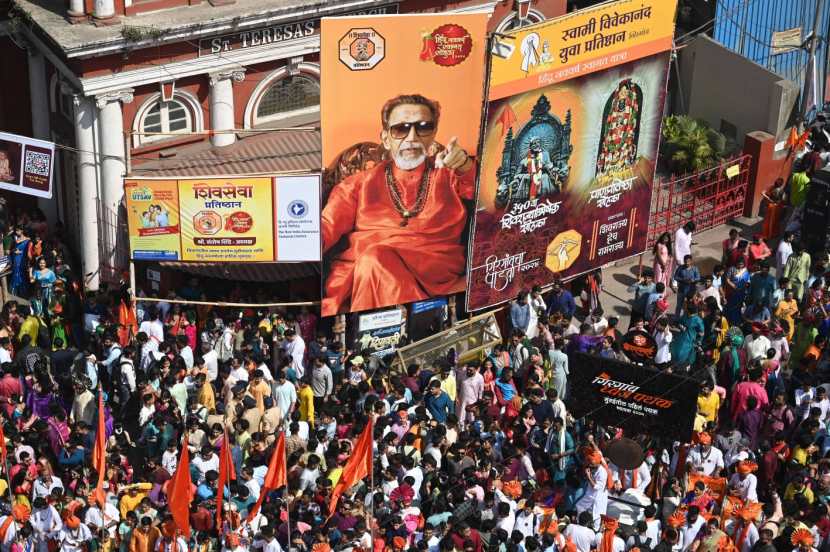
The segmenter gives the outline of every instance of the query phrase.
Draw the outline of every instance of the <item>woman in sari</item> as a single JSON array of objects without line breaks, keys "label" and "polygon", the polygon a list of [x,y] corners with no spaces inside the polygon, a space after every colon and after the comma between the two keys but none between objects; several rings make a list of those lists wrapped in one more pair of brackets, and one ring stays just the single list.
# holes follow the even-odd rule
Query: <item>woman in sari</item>
[{"label": "woman in sari", "polygon": [[39,257],[36,261],[37,267],[32,269],[30,277],[30,282],[34,285],[38,300],[40,304],[40,312],[45,314],[48,313],[54,285],[57,279],[55,273],[47,267],[46,261],[43,257]]},{"label": "woman in sari", "polygon": [[18,226],[14,232],[14,242],[10,254],[12,258],[12,268],[10,280],[10,291],[12,295],[24,297],[28,295],[30,279],[29,268],[31,241],[25,234],[23,228]]},{"label": "woman in sari", "polygon": [[783,217],[785,209],[784,194],[785,190],[784,179],[778,178],[772,187],[766,192],[761,195],[766,201],[766,210],[763,223],[762,233],[764,240],[770,240],[780,235],[781,231],[781,221]]},{"label": "woman in sari", "polygon": [[795,329],[795,322],[794,318],[799,312],[798,304],[795,298],[795,292],[791,289],[786,290],[784,298],[780,300],[774,314],[779,321],[786,322],[787,338],[787,342],[791,344]]},{"label": "woman in sari", "polygon": [[697,351],[702,341],[704,335],[705,329],[703,321],[698,314],[698,310],[695,305],[691,304],[685,308],[685,313],[679,322],[680,332],[677,337],[673,340],[671,347],[672,359],[673,363],[679,367],[686,367],[694,364],[696,359]]},{"label": "woman in sari", "polygon": [[668,295],[671,288],[671,282],[673,271],[673,259],[671,237],[668,232],[663,232],[659,237],[653,248],[654,258],[653,267],[655,284],[659,282],[663,283],[665,287],[665,292],[664,296]]},{"label": "woman in sari", "polygon": [[729,268],[726,275],[726,293],[727,297],[726,314],[727,318],[731,324],[740,324],[742,320],[742,308],[745,302],[746,292],[750,279],[750,274],[746,267],[745,261],[743,257],[739,257],[736,262],[736,265]]},{"label": "woman in sari", "polygon": [[499,406],[503,407],[503,427],[509,427],[519,414],[519,409],[521,405],[521,398],[512,377],[512,369],[505,367],[502,371],[500,376],[495,382],[496,399]]}]

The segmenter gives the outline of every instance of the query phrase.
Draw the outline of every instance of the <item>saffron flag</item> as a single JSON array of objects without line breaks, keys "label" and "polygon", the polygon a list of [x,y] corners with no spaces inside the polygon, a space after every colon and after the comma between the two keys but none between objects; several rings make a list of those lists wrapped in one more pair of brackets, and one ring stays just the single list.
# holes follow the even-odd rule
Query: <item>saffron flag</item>
[{"label": "saffron flag", "polygon": [[248,522],[252,521],[256,514],[259,510],[267,494],[274,490],[287,485],[287,465],[285,443],[285,435],[283,431],[278,437],[270,460],[267,472],[257,501],[250,511],[247,517]]},{"label": "saffron flag", "polygon": [[335,511],[339,497],[356,483],[372,473],[373,463],[373,423],[371,417],[357,441],[350,457],[337,484],[333,490],[329,505],[329,515],[332,515]]},{"label": "saffron flag", "polygon": [[0,418],[0,462],[2,462],[2,466],[3,470],[6,470],[7,452],[5,435],[4,434],[4,425],[5,419]]},{"label": "saffron flag", "polygon": [[216,526],[221,535],[222,519],[222,507],[224,496],[225,485],[231,480],[236,480],[235,468],[231,454],[229,438],[227,428],[225,428],[224,435],[219,458],[219,477],[217,486],[216,509]]},{"label": "saffron flag", "polygon": [[189,450],[187,444],[187,433],[181,442],[183,443],[182,450],[177,468],[168,488],[168,506],[174,521],[179,530],[184,534],[188,540],[191,536],[191,532],[189,518],[189,509],[193,494],[191,488],[190,465]]},{"label": "saffron flag", "polygon": [[797,131],[795,127],[791,127],[786,144],[790,148],[795,147],[798,142],[799,137]]},{"label": "saffron flag", "polygon": [[498,119],[498,123],[502,125],[501,133],[502,137],[506,134],[507,130],[513,126],[517,120],[517,117],[515,113],[512,109],[509,103],[507,103],[504,108]]},{"label": "saffron flag", "polygon": [[97,483],[93,494],[95,499],[103,511],[103,507],[106,499],[106,495],[104,491],[103,486],[106,475],[106,439],[105,416],[103,395],[103,391],[99,387],[98,396],[98,415],[95,441],[92,453],[92,460],[93,466],[98,474]]}]

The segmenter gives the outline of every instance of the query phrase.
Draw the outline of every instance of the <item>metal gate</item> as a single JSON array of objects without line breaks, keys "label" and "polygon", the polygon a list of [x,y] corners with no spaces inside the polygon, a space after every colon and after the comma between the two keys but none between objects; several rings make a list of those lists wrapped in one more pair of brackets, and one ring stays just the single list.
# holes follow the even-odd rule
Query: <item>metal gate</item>
[{"label": "metal gate", "polygon": [[694,221],[698,232],[723,224],[731,219],[742,215],[746,199],[751,155],[742,155],[725,161],[718,165],[694,174],[655,179],[652,196],[648,234],[649,249],[663,232],[673,233],[678,228],[690,221]]}]

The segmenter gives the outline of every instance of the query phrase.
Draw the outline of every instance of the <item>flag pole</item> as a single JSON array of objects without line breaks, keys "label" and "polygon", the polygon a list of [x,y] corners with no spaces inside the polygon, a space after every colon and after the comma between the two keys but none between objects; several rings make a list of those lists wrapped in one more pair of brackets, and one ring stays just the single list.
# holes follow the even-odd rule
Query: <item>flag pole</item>
[{"label": "flag pole", "polygon": [[[290,511],[290,504],[289,500],[290,496],[289,488],[286,484],[285,488],[286,506],[286,520],[287,542],[287,552],[291,552],[292,537],[291,536]],[[283,447],[283,451],[284,455],[283,460],[287,470],[287,447]],[[285,431],[283,428],[283,437],[285,440]]]},{"label": "flag pole", "polygon": [[370,533],[372,541],[372,549],[374,549],[375,543],[375,527],[374,504],[375,485],[374,478],[374,464],[373,460],[374,448],[374,425],[371,416],[369,422],[372,426],[372,434],[370,437],[371,443],[369,451],[370,458],[369,462],[370,468],[370,498],[369,525],[371,529]]}]

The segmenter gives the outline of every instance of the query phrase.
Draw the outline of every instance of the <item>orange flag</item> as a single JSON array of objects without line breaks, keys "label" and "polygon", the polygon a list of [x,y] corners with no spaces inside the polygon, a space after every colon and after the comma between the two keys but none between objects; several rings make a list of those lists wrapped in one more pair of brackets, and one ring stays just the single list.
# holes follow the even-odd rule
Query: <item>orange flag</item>
[{"label": "orange flag", "polygon": [[372,473],[373,465],[373,422],[370,417],[367,424],[357,441],[350,457],[335,488],[333,489],[329,505],[329,515],[331,516],[335,511],[339,497],[356,483]]},{"label": "orange flag", "polygon": [[222,446],[220,450],[219,463],[219,477],[217,486],[216,509],[216,524],[217,530],[221,532],[222,520],[222,507],[225,485],[231,480],[236,480],[235,469],[231,453],[228,432],[225,427]]},{"label": "orange flag", "polygon": [[497,122],[501,124],[502,128],[501,135],[504,136],[509,128],[513,126],[517,120],[515,113],[509,104],[506,104],[504,109],[498,118]]},{"label": "orange flag", "polygon": [[188,540],[191,536],[191,532],[189,518],[189,510],[192,497],[189,450],[187,444],[187,433],[182,441],[182,450],[177,468],[168,488],[168,508],[178,529],[184,534]]},{"label": "orange flag", "polygon": [[103,395],[103,391],[99,387],[98,396],[98,419],[95,442],[92,453],[92,460],[93,466],[98,474],[98,480],[93,494],[100,507],[103,509],[106,497],[103,486],[106,475],[106,439],[105,416]]},{"label": "orange flag", "polygon": [[267,472],[257,501],[250,511],[247,517],[248,522],[252,521],[256,514],[259,510],[267,494],[274,490],[287,485],[287,471],[286,460],[285,435],[283,431],[278,437],[270,460]]},{"label": "orange flag", "polygon": [[798,142],[799,137],[795,127],[791,127],[786,144],[789,148],[793,148]]}]

